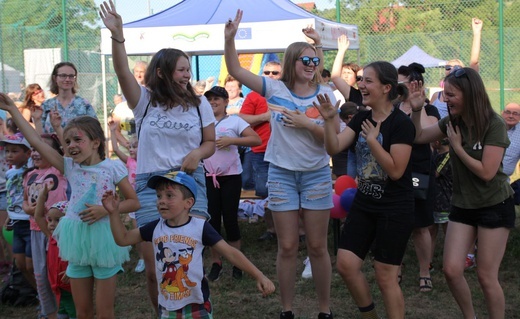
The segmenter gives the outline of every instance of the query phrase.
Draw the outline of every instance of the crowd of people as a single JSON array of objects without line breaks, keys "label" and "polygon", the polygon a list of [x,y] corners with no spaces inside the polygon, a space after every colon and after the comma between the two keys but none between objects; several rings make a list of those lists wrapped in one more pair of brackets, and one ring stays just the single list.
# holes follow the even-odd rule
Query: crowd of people
[{"label": "crowd of people", "polygon": [[[232,277],[239,281],[245,272],[254,278],[263,297],[275,292],[275,285],[241,251],[241,235],[237,217],[242,189],[254,189],[256,196],[268,202],[263,215],[267,229],[259,240],[277,240],[276,275],[280,298],[280,319],[297,317],[293,310],[299,242],[304,240],[308,255],[305,278],[312,278],[316,291],[319,319],[334,318],[330,301],[332,268],[326,240],[333,201],[333,176],[349,175],[357,180],[357,191],[341,231],[336,268],[364,319],[380,318],[362,267],[370,252],[387,319],[405,318],[405,303],[399,280],[403,277],[402,260],[411,238],[418,258],[419,292],[428,293],[434,289],[431,277],[435,243],[440,227],[446,235],[442,267],[449,288],[465,319],[476,319],[469,286],[464,277],[465,269],[477,264],[479,282],[490,318],[504,318],[505,298],[497,276],[510,231],[515,226],[514,194],[509,178],[520,159],[520,104],[510,102],[499,116],[492,108],[477,67],[482,20],[472,19],[474,38],[469,69],[459,59],[448,62],[442,90],[429,99],[425,96],[424,68],[419,62],[397,68],[385,61],[374,61],[363,67],[342,61],[349,45],[347,36],[338,37],[338,52],[331,71],[324,70],[322,46],[318,32],[309,26],[302,30],[307,41],[289,44],[281,62],[267,61],[260,76],[240,66],[234,40],[244,13],[240,10],[224,24],[224,56],[229,76],[213,87],[213,79],[192,83],[190,57],[181,50],[166,48],[156,53],[148,63],[139,60],[131,71],[125,49],[122,19],[112,1],[100,4],[101,19],[111,34],[113,66],[122,91],[109,125],[110,137],[108,144],[93,106],[77,94],[77,67],[68,61],[55,64],[49,83],[52,98],[46,99],[40,84],[27,85],[22,106],[0,92],[0,223],[13,232],[12,259],[38,293],[40,318],[114,318],[116,284],[131,245],[138,245],[139,261],[134,271],[144,272],[149,299],[158,318],[213,318],[208,283],[219,279],[223,270],[222,256],[233,264]],[[203,250],[208,247],[211,270],[204,271]],[[121,214],[129,214],[133,227],[125,227]],[[241,97],[242,84],[253,92]],[[106,157],[109,147],[119,159]],[[0,250],[4,263],[12,258]]]}]

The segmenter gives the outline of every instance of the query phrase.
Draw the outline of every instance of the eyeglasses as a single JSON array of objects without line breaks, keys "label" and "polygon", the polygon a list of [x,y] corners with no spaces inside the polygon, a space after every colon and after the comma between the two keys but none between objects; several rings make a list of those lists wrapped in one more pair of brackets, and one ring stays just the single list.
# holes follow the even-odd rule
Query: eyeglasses
[{"label": "eyeglasses", "polygon": [[66,78],[72,79],[76,79],[76,75],[72,74],[57,74],[57,78],[58,77],[61,79],[68,79]]},{"label": "eyeglasses", "polygon": [[363,80],[363,77],[361,76],[356,76],[356,81],[359,82]]},{"label": "eyeglasses", "polygon": [[504,109],[503,114],[508,115],[513,115],[515,117],[519,117],[520,115],[520,113],[515,111],[505,110]]},{"label": "eyeglasses", "polygon": [[267,76],[269,76],[271,74],[275,76],[279,75],[281,73],[278,71],[263,71],[263,74]]},{"label": "eyeglasses", "polygon": [[308,56],[302,56],[304,57],[299,57],[298,60],[299,60],[306,66],[310,66],[311,62],[315,65],[313,66],[319,66],[320,62],[321,61],[319,57],[312,57],[312,58]]}]

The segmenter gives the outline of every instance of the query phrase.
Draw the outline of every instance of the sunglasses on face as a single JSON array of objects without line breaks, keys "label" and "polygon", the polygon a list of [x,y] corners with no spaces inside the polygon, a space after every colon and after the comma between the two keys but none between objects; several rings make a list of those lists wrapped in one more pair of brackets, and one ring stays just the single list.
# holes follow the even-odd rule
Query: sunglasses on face
[{"label": "sunglasses on face", "polygon": [[61,79],[67,79],[67,78],[71,79],[75,79],[76,77],[76,75],[72,74],[57,74],[57,78],[58,77]]},{"label": "sunglasses on face", "polygon": [[281,73],[278,71],[263,71],[263,74],[267,76],[269,76],[271,74],[275,76],[279,75]]},{"label": "sunglasses on face", "polygon": [[318,57],[312,57],[312,58],[308,56],[305,56],[298,58],[305,66],[310,66],[311,62],[312,62],[314,66],[319,66],[320,62],[320,58]]},{"label": "sunglasses on face", "polygon": [[446,65],[445,68],[446,71],[450,71],[453,67],[452,65]]},{"label": "sunglasses on face", "polygon": [[41,90],[37,90],[32,93],[32,96],[34,96],[39,94],[44,91],[40,89]]},{"label": "sunglasses on face", "polygon": [[361,76],[356,76],[356,81],[359,82],[363,80],[363,77]]}]

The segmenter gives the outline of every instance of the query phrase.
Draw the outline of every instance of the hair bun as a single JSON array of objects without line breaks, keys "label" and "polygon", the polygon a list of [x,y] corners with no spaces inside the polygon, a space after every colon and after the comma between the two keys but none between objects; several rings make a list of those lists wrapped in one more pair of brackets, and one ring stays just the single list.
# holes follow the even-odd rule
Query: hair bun
[{"label": "hair bun", "polygon": [[425,69],[423,65],[418,63],[414,63],[416,62],[412,63],[408,66],[411,71],[416,72],[421,74],[425,73]]}]

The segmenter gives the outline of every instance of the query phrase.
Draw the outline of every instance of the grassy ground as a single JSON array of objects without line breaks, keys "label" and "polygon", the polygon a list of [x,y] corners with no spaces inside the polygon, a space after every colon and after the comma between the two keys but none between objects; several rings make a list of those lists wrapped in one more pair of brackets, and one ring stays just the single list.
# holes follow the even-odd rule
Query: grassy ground
[{"label": "grassy ground", "polygon": [[[279,294],[275,292],[272,296],[263,299],[257,291],[254,281],[246,275],[241,282],[231,278],[231,264],[224,262],[224,272],[219,281],[210,284],[215,318],[219,319],[224,318],[277,318],[280,310]],[[435,270],[432,274],[434,289],[429,293],[419,293],[418,267],[412,244],[410,244],[404,260],[406,266],[403,272],[402,288],[405,296],[407,318],[443,319],[461,318],[460,312],[445,283],[441,268],[442,245],[438,245],[438,250],[434,262]],[[116,304],[116,318],[153,319],[154,315],[149,304],[144,281],[144,274],[136,274],[132,271],[137,259],[133,251],[131,263],[125,264],[125,273],[119,276]],[[520,230],[517,228],[511,232],[508,247],[501,267],[500,278],[506,297],[506,318],[520,318],[520,293],[518,288],[520,281]],[[277,284],[275,268],[276,242],[262,243],[256,240],[264,230],[263,223],[250,224],[243,222],[241,226],[243,237],[243,251],[263,272]],[[306,255],[305,248],[302,244],[299,254],[298,273],[294,311],[298,318],[317,318],[317,305],[312,280],[304,280],[299,276],[303,268],[302,262]],[[357,309],[337,272],[333,271],[331,298],[331,306],[336,318],[359,318]],[[465,273],[472,291],[478,318],[487,318],[483,296],[477,281],[476,269]],[[35,307],[15,308],[0,305],[0,318],[36,318]],[[370,283],[377,308],[381,316],[385,316],[381,297],[374,280],[373,268],[368,260],[365,264],[365,272]],[[331,231],[329,245],[333,264],[335,263]],[[206,270],[210,267],[206,253]]]}]

